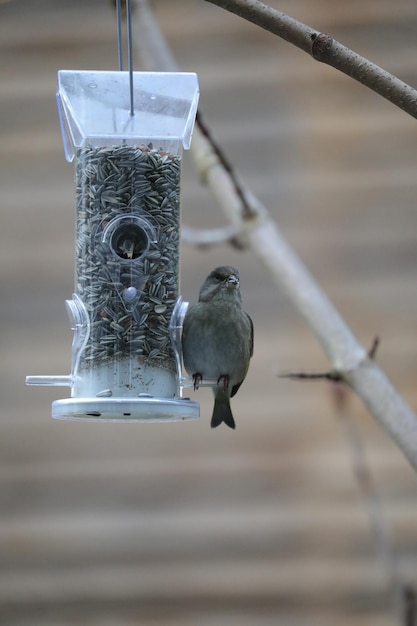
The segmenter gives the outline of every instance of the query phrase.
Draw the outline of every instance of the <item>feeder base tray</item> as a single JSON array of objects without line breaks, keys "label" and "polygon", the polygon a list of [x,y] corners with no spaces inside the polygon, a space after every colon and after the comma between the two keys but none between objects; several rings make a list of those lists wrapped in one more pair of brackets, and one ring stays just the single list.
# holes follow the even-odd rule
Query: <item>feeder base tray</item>
[{"label": "feeder base tray", "polygon": [[57,400],[52,403],[52,418],[71,421],[102,422],[134,422],[139,423],[168,422],[195,420],[199,418],[199,403],[188,399],[171,399],[150,397],[130,398],[123,397],[105,398],[72,398]]}]

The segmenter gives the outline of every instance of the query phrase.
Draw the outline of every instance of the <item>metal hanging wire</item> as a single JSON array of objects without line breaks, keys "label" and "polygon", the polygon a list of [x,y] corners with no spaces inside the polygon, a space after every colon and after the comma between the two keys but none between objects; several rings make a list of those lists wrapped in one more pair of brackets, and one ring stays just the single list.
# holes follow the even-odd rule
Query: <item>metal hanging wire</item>
[{"label": "metal hanging wire", "polygon": [[[127,57],[128,61],[129,83],[130,105],[130,116],[134,117],[134,99],[133,76],[133,56],[132,33],[131,4],[131,0],[125,0],[126,21],[127,39]],[[116,0],[117,35],[118,43],[118,61],[119,71],[123,71],[124,67],[123,56],[123,40],[122,17],[122,0]]]},{"label": "metal hanging wire", "polygon": [[118,53],[118,67],[119,71],[123,71],[123,52],[122,19],[121,0],[116,0],[116,7],[117,29]]}]

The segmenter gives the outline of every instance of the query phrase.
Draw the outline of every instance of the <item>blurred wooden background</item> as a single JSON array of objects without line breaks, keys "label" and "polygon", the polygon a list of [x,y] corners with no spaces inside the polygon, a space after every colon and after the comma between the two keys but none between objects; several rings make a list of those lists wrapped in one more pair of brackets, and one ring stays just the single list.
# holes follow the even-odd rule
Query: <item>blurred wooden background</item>
[{"label": "blurred wooden background", "polygon": [[[74,230],[73,166],[65,162],[55,103],[57,69],[117,69],[116,24],[110,3],[97,0],[17,0],[0,3],[1,308],[0,503],[0,624],[9,626],[132,625],[184,626],[188,625],[385,626],[397,623],[390,611],[385,575],[376,553],[367,513],[353,477],[349,450],[325,384],[297,384],[275,378],[280,369],[323,369],[329,365],[306,327],[251,254],[223,247],[203,252],[184,247],[182,255],[182,294],[193,302],[206,272],[222,261],[240,268],[245,307],[255,322],[255,353],[248,378],[233,403],[238,430],[210,429],[211,396],[209,390],[198,391],[202,418],[194,423],[159,425],[113,425],[62,423],[50,420],[50,401],[68,395],[67,389],[25,388],[24,375],[69,373],[71,335],[63,303],[73,290]],[[213,131],[237,169],[272,212],[282,230],[365,346],[380,335],[379,362],[413,407],[417,407],[417,314],[416,121],[359,85],[259,29],[200,0],[156,0],[156,12],[182,69],[199,73],[202,108]],[[332,36],[417,87],[417,8],[413,0],[336,3],[328,0],[273,0],[272,5]],[[396,541],[401,575],[417,585],[417,478],[407,462],[354,397],[349,408],[363,434],[367,455]],[[224,220],[184,155],[183,221],[197,227],[221,226]]]}]

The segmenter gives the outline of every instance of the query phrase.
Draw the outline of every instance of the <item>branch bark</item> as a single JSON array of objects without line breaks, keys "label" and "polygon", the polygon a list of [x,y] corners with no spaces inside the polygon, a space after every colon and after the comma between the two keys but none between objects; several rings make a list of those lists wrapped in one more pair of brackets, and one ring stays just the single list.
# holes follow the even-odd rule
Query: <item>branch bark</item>
[{"label": "branch bark", "polygon": [[[357,340],[333,305],[281,234],[276,224],[270,217],[267,210],[245,185],[240,184],[238,191],[235,184],[236,176],[232,177],[219,158],[216,150],[206,132],[202,132],[196,124],[191,150],[196,167],[230,222],[238,227],[241,237],[269,272],[273,281],[286,295],[311,329],[337,372],[354,390],[378,422],[402,450],[412,465],[417,471],[417,417],[370,356]],[[144,63],[145,57],[142,52],[151,60],[146,69],[169,71],[176,69],[176,64],[149,6],[147,0],[135,0],[134,26],[137,48]],[[155,59],[159,60],[155,67]],[[248,0],[247,5],[253,4]]]},{"label": "branch bark", "polygon": [[330,35],[320,32],[257,0],[205,0],[211,3],[237,15],[276,35],[306,52],[316,60],[329,65],[346,74],[377,93],[417,119],[417,90],[399,79],[382,68],[333,39]]}]

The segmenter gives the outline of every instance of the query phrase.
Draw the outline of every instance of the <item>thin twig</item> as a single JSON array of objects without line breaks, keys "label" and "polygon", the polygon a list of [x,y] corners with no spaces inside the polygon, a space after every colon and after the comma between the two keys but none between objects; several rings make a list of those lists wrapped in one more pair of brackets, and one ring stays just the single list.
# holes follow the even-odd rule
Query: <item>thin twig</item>
[{"label": "thin twig", "polygon": [[278,375],[279,378],[284,378],[292,380],[303,380],[307,381],[318,380],[325,380],[337,383],[343,383],[344,379],[340,373],[332,370],[325,372],[285,372]]},{"label": "thin twig", "polygon": [[211,3],[237,15],[276,35],[306,52],[317,61],[325,63],[346,74],[377,93],[413,117],[417,118],[417,90],[390,73],[335,40],[329,35],[313,29],[307,25],[257,0],[205,0]]},{"label": "thin twig", "polygon": [[403,613],[402,617],[404,626],[417,626],[417,595],[415,589],[410,585],[406,585],[403,590]]},{"label": "thin twig", "polygon": [[409,622],[404,622],[402,616],[409,609],[409,605],[406,601],[406,589],[411,588],[405,585],[400,572],[397,552],[392,533],[385,514],[381,495],[374,481],[371,470],[367,461],[364,445],[361,435],[348,409],[349,392],[345,385],[333,384],[331,388],[334,406],[348,444],[352,467],[352,471],[368,512],[370,526],[373,533],[376,550],[386,575],[387,587],[391,594],[393,608],[396,613],[401,615],[401,626],[406,626]]},{"label": "thin twig", "polygon": [[193,245],[201,249],[206,249],[213,246],[226,243],[232,243],[238,240],[239,230],[235,225],[229,225],[225,227],[216,229],[195,229],[185,225],[183,225],[181,229],[181,238],[183,242],[189,245]]},{"label": "thin twig", "polygon": [[376,353],[379,347],[380,343],[380,339],[377,335],[374,339],[373,343],[368,353],[368,357],[373,360],[376,358]]},{"label": "thin twig", "polygon": [[213,136],[207,125],[205,124],[203,116],[200,109],[199,109],[196,116],[196,123],[203,136],[205,136],[210,144],[220,163],[229,176],[234,186],[237,195],[241,202],[242,208],[242,218],[243,220],[255,218],[257,215],[247,198],[243,187],[239,181],[236,173],[229,160],[217,142],[215,141]]},{"label": "thin twig", "polygon": [[[331,370],[324,372],[284,372],[278,375],[279,378],[284,378],[294,380],[325,380],[337,383],[346,383],[347,381],[344,376],[343,373],[336,370]],[[380,344],[380,339],[376,336],[368,353],[368,359],[375,360],[377,350]]]}]

